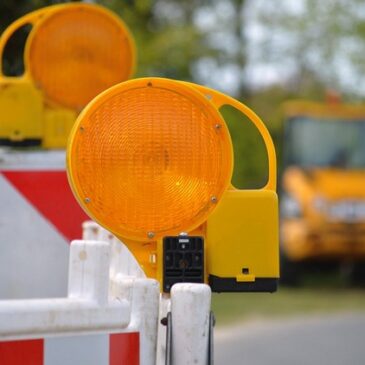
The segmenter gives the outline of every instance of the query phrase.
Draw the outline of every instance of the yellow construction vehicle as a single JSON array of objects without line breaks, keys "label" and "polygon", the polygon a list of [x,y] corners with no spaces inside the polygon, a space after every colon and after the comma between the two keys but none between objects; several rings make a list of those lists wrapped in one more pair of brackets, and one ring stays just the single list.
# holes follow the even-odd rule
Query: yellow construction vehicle
[{"label": "yellow construction vehicle", "polygon": [[281,197],[281,276],[283,281],[289,284],[298,283],[300,263],[316,260],[353,263],[352,279],[359,283],[365,283],[365,121],[365,105],[347,105],[339,103],[317,103],[298,101],[285,104],[286,121],[284,137],[284,168],[282,176]]},{"label": "yellow construction vehicle", "polygon": [[[13,22],[3,33],[0,39],[0,145],[21,146],[41,146],[45,148],[64,148],[71,128],[78,114],[87,103],[98,94],[114,84],[127,80],[133,74],[135,61],[135,46],[131,35],[125,24],[115,14],[104,8],[93,4],[73,3],[50,6],[30,13]],[[24,51],[24,74],[18,77],[5,76],[2,63],[4,50],[8,42],[18,30],[30,25],[31,30],[26,40]]]}]

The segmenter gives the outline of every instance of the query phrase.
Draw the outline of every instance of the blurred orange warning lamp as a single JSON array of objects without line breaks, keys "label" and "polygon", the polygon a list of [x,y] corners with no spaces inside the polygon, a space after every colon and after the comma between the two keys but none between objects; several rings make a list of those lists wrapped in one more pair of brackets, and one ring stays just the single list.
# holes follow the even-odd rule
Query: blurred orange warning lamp
[{"label": "blurred orange warning lamp", "polygon": [[[94,99],[79,116],[70,137],[67,156],[67,164],[70,183],[80,204],[90,216],[121,239],[132,251],[148,276],[159,278],[162,290],[168,292],[175,282],[209,282],[214,291],[275,291],[278,274],[277,209],[275,162],[275,151],[269,134],[260,119],[249,109],[231,98],[212,90],[197,85],[159,78],[149,78],[129,81],[112,87]],[[231,184],[233,161],[232,143],[228,128],[218,109],[224,104],[232,104],[249,116],[262,134],[267,147],[269,160],[269,181],[264,189],[254,191],[236,190]],[[259,229],[258,223],[265,226]]]},{"label": "blurred orange warning lamp", "polygon": [[[28,14],[17,20],[8,27],[0,38],[0,83],[6,83],[17,82],[19,92],[23,98],[37,98],[33,95],[39,90],[47,107],[56,110],[65,109],[78,113],[91,100],[101,92],[114,85],[130,78],[133,74],[135,61],[135,48],[133,38],[123,21],[110,11],[98,5],[81,3],[71,3],[46,7]],[[4,48],[15,32],[26,25],[32,25],[31,30],[27,38],[24,51],[24,73],[21,78],[7,77],[2,75],[3,69],[1,65]],[[29,135],[29,126],[22,126],[27,123],[35,123],[30,115],[30,120],[16,127]],[[29,87],[24,95],[24,85],[18,86],[27,83],[37,89],[35,91]],[[60,114],[57,119],[75,119],[66,114]],[[0,138],[3,133],[0,126]]]}]

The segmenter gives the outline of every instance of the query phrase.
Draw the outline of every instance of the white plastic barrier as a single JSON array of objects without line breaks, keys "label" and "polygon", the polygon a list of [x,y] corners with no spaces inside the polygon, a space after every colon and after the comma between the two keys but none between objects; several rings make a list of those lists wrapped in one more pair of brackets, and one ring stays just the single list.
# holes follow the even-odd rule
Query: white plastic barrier
[{"label": "white plastic barrier", "polygon": [[141,278],[145,278],[146,277],[143,271],[138,263],[132,254],[129,250],[124,244],[108,231],[96,223],[92,221],[87,221],[83,223],[83,240],[97,240],[109,242],[111,246],[110,277],[114,277],[119,274],[122,274],[124,276],[129,276]]},{"label": "white plastic barrier", "polygon": [[[208,285],[200,284],[194,284],[184,283],[182,284],[177,284],[172,288],[171,295],[167,294],[161,294],[159,305],[159,324],[157,336],[156,363],[162,365],[166,363],[166,350],[171,351],[169,355],[173,365],[201,364],[206,365],[208,361],[212,362],[212,359],[208,359],[209,351],[209,330],[211,295],[211,291]],[[96,223],[92,221],[88,221],[83,224],[84,239],[97,239],[109,241],[112,248],[111,276],[119,279],[119,286],[126,282],[126,276],[132,276],[143,277],[145,276],[138,263],[125,245],[106,230]],[[172,341],[170,349],[166,349],[166,326],[161,324],[161,320],[167,317],[168,313],[171,313],[172,328],[171,341]]]},{"label": "white plastic barrier", "polygon": [[209,286],[204,284],[196,284],[182,283],[173,285],[171,292],[171,308],[172,332],[171,357],[173,365],[202,364],[208,364],[209,356],[210,313],[211,295],[211,290]]},{"label": "white plastic barrier", "polygon": [[0,301],[0,341],[8,340],[37,338],[49,336],[61,336],[102,333],[116,333],[139,332],[140,338],[140,365],[155,364],[156,335],[158,322],[159,286],[157,280],[136,278],[122,281],[119,277],[109,278],[111,248],[109,243],[100,241],[72,241],[70,255],[68,298],[52,299],[8,300]]},{"label": "white plastic barrier", "polygon": [[[0,300],[0,361],[2,344],[15,340],[44,339],[44,361],[40,363],[45,365],[72,364],[82,365],[85,361],[90,365],[114,364],[108,351],[112,351],[110,344],[113,335],[139,332],[139,365],[207,365],[209,361],[209,323],[211,291],[206,284],[177,284],[172,288],[171,296],[164,294],[160,296],[159,283],[155,280],[147,279],[133,256],[123,244],[94,222],[86,222],[84,226],[84,237],[90,240],[77,240],[71,243],[69,266],[68,297],[64,298],[17,300]],[[128,358],[119,357],[119,361],[128,365],[132,363]],[[67,360],[63,359],[65,352],[69,352]],[[166,327],[166,316],[170,320]],[[10,362],[4,365],[14,365]]]},{"label": "white plastic barrier", "polygon": [[[182,283],[174,285],[170,294],[161,294],[159,304],[159,324],[157,333],[156,365],[187,365],[191,364],[198,365],[205,365],[214,363],[211,355],[209,358],[210,317],[211,291],[208,285]],[[115,278],[112,282],[120,282],[116,287],[120,288],[124,285],[133,285],[130,277],[145,277],[138,263],[126,246],[109,232],[93,221],[88,221],[83,224],[83,238],[105,240],[110,242],[113,252],[110,270],[111,276]],[[167,343],[167,326],[161,324],[170,312],[171,330],[172,328],[170,347]],[[118,294],[122,297],[122,291]]]}]

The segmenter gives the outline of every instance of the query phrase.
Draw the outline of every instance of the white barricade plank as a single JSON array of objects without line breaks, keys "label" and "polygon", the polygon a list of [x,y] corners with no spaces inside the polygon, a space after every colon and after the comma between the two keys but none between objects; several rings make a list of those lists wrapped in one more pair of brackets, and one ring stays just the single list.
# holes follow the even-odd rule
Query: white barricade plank
[{"label": "white barricade plank", "polygon": [[172,330],[172,365],[203,365],[207,364],[208,360],[209,326],[211,295],[211,290],[209,286],[205,284],[201,284],[180,283],[174,285],[171,290],[171,308]]}]

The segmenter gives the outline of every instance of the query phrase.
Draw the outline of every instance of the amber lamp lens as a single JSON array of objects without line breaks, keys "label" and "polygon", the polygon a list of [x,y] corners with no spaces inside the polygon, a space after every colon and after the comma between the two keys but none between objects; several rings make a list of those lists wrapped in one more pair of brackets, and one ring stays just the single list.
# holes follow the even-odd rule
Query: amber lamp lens
[{"label": "amber lamp lens", "polygon": [[68,152],[68,172],[73,189],[81,204],[92,217],[119,237],[142,241],[190,230],[205,221],[216,205],[230,182],[232,170],[232,148],[229,133],[223,120],[217,111],[203,95],[191,88],[172,80],[154,79],[147,81],[140,79],[117,85],[95,99],[80,116],[71,135]]},{"label": "amber lamp lens", "polygon": [[134,57],[134,48],[129,32],[123,23],[116,17],[99,7],[84,4],[70,7],[63,8],[46,16],[32,31],[26,51],[30,75],[38,87],[42,89],[48,99],[63,106],[78,110],[82,109],[92,98],[111,86],[126,80],[130,77],[133,71]]}]

